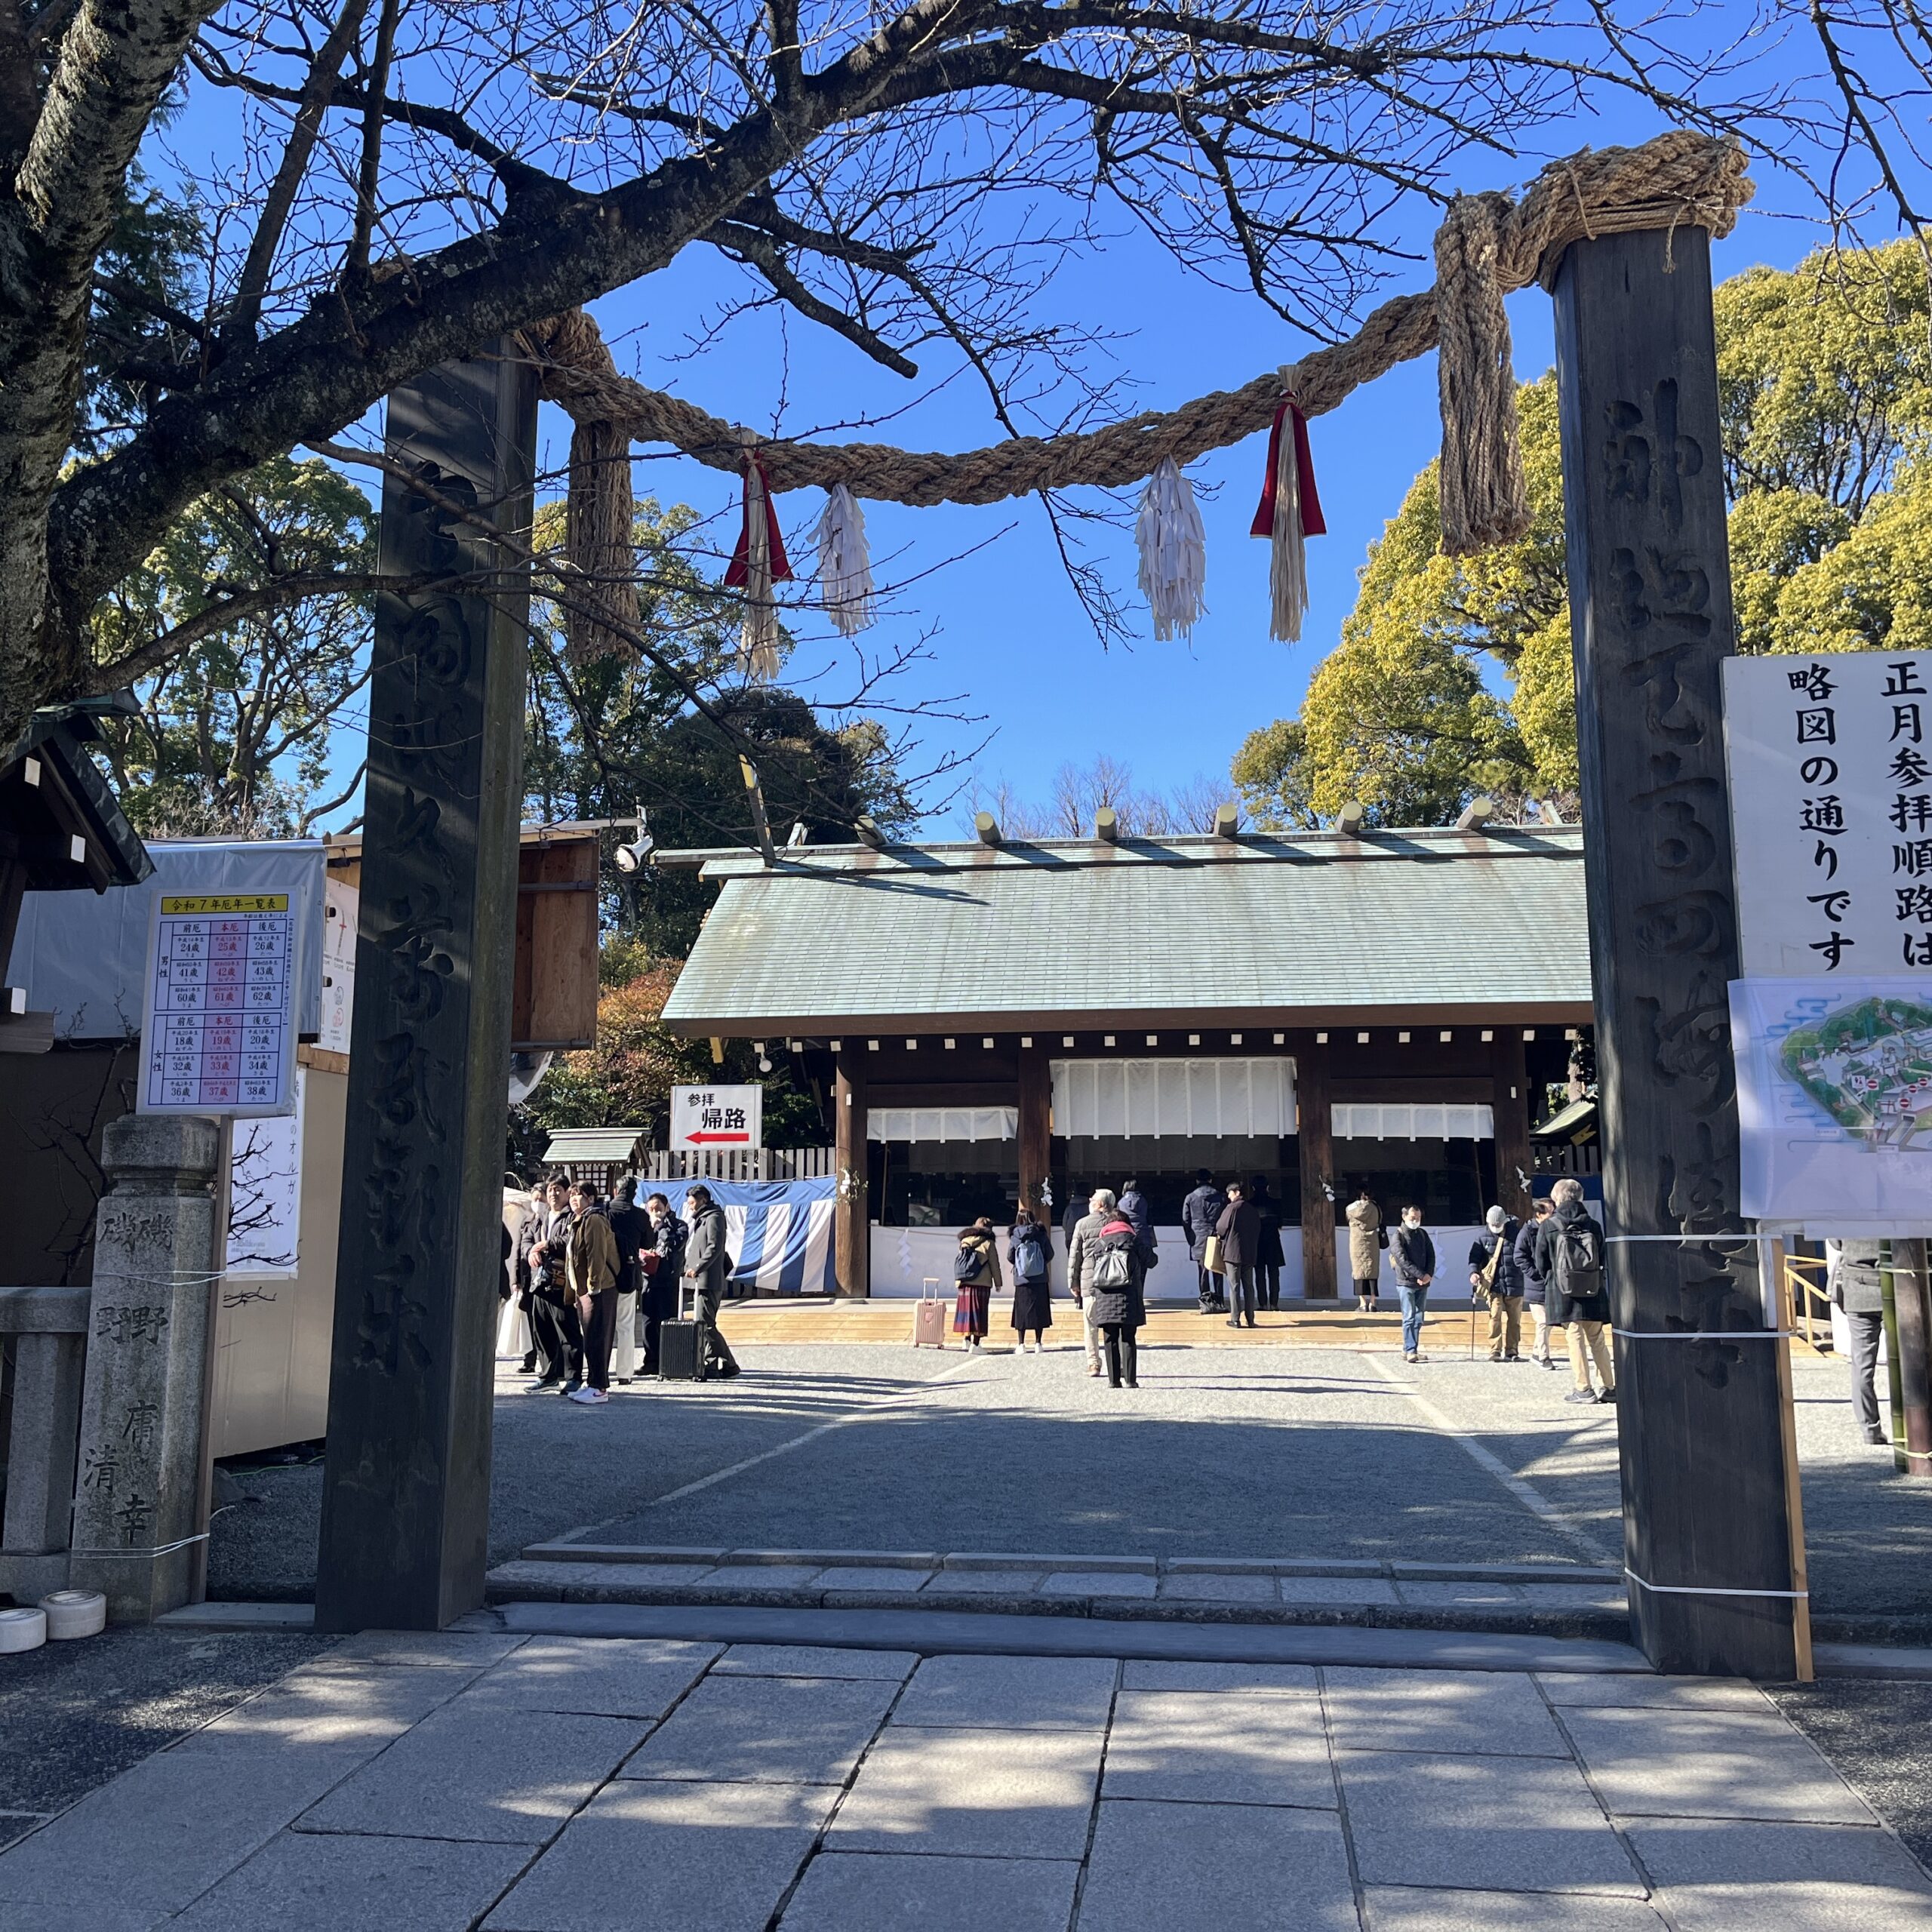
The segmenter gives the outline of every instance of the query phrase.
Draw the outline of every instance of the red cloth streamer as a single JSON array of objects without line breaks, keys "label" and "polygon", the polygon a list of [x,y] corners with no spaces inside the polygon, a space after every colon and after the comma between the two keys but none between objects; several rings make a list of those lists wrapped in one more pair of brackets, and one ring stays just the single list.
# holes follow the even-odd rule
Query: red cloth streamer
[{"label": "red cloth streamer", "polygon": [[1285,418],[1291,418],[1300,485],[1301,532],[1305,537],[1326,534],[1326,527],[1317,491],[1306,419],[1291,398],[1284,395],[1278,405],[1272,426],[1263,491],[1251,530],[1251,536],[1270,538],[1274,534],[1280,440]]},{"label": "red cloth streamer", "polygon": [[[748,460],[748,467],[756,466],[765,512],[772,577],[773,582],[792,580],[793,574],[786,553],[768,476],[761,464],[755,457]],[[746,582],[750,531],[750,490],[746,488],[742,509],[740,531],[723,581],[727,586],[740,587]]]}]

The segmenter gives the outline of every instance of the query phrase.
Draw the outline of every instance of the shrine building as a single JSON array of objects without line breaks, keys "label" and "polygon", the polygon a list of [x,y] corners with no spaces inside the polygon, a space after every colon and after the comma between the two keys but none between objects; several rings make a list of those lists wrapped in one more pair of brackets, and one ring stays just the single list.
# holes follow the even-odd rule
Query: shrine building
[{"label": "shrine building", "polygon": [[1151,1198],[1163,1262],[1148,1291],[1166,1299],[1195,1292],[1179,1211],[1197,1174],[1267,1182],[1282,1204],[1284,1295],[1331,1300],[1348,1274],[1343,1209],[1365,1183],[1389,1223],[1412,1200],[1436,1234],[1448,1291],[1488,1204],[1521,1214],[1554,1172],[1595,1173],[1591,1104],[1561,1106],[1574,1053],[1593,1019],[1581,833],[1577,827],[1504,826],[1130,838],[1011,841],[983,814],[977,841],[787,848],[768,863],[740,850],[660,854],[722,886],[663,1014],[685,1036],[752,1038],[817,1095],[835,1125],[840,1292],[915,1295],[928,1277],[946,1287],[955,1232],[981,1213],[1004,1229],[1021,1201],[1044,1204],[1057,1226],[1069,1201],[1135,1176]]}]

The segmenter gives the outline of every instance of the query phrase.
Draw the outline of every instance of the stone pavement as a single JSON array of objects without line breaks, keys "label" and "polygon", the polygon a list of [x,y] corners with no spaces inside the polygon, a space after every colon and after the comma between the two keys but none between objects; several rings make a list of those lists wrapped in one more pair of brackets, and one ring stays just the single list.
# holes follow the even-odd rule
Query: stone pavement
[{"label": "stone pavement", "polygon": [[1430,1671],[952,1654],[484,1633],[354,1638],[336,1645],[0,1854],[0,1922],[11,1932],[601,1932],[639,1925],[706,1932],[834,1932],[917,1926],[931,1932],[1215,1932],[1275,1924],[1320,1932],[1832,1932],[1932,1927],[1932,1884],[1890,1832],[1764,1695],[1750,1686],[1615,1673]]}]

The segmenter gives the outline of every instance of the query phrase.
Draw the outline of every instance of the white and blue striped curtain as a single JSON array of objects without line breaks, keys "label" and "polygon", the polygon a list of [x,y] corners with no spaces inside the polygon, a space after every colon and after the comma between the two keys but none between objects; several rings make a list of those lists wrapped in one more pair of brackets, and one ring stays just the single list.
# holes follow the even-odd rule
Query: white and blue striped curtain
[{"label": "white and blue striped curtain", "polygon": [[725,1213],[728,1246],[736,1262],[731,1282],[741,1291],[787,1296],[833,1292],[835,1287],[832,1216],[837,1181],[827,1177],[780,1183],[736,1183],[717,1180],[640,1182],[639,1204],[652,1193],[664,1194],[673,1211],[683,1217],[689,1188],[702,1183]]}]

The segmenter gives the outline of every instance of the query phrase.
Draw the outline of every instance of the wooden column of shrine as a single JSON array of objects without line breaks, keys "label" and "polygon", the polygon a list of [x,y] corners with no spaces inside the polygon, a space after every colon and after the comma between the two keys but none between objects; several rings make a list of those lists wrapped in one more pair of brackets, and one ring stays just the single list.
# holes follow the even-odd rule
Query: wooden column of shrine
[{"label": "wooden column of shrine", "polygon": [[1777,1679],[1809,1675],[1809,1629],[1779,1352],[1788,1346],[1765,1322],[1756,1237],[1740,1212],[1739,1133],[1725,985],[1740,970],[1718,667],[1734,640],[1707,234],[1681,226],[1578,242],[1567,251],[1554,288],[1567,551],[1604,1148],[1603,1188],[1618,1382],[1626,1567],[1635,1634],[1659,1669]]},{"label": "wooden column of shrine", "polygon": [[835,1056],[834,1109],[834,1146],[838,1191],[834,1211],[835,1274],[840,1296],[863,1299],[869,1297],[869,1227],[871,1209],[868,1195],[867,1089],[863,1051],[841,1046]]},{"label": "wooden column of shrine", "polygon": [[1293,1034],[1291,1041],[1294,1062],[1302,1238],[1303,1295],[1309,1301],[1337,1299],[1336,1252],[1337,1207],[1335,1201],[1328,1049],[1310,1030]]},{"label": "wooden column of shrine", "polygon": [[1044,1194],[1051,1171],[1051,1064],[1047,1051],[1041,1046],[1023,1046],[1019,1049],[1017,1149],[1020,1201],[1038,1219],[1051,1226],[1053,1211],[1045,1205]]},{"label": "wooden column of shrine", "polygon": [[1530,1214],[1534,1157],[1531,1140],[1531,1108],[1525,1046],[1521,1027],[1505,1026],[1497,1029],[1491,1047],[1491,1106],[1497,1201],[1508,1214],[1519,1220]]}]

